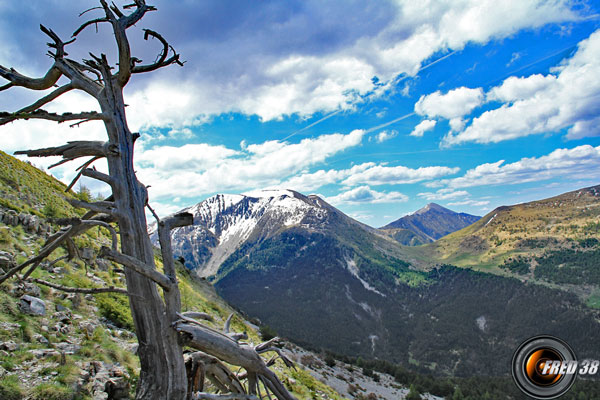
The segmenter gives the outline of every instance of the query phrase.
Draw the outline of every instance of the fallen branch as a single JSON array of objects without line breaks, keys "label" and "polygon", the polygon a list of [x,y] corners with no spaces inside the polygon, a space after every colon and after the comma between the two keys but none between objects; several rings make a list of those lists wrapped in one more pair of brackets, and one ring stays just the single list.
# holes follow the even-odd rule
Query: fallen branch
[{"label": "fallen branch", "polygon": [[277,377],[267,366],[254,347],[246,344],[239,344],[234,340],[222,333],[198,323],[192,324],[182,319],[174,323],[174,329],[179,332],[182,338],[187,345],[213,356],[221,360],[230,364],[242,367],[248,371],[249,387],[248,392],[254,395],[258,381],[256,377],[261,376],[264,380],[266,387],[280,400],[295,400],[295,398],[290,394]]},{"label": "fallen branch", "polygon": [[167,291],[171,290],[177,285],[166,276],[157,271],[157,270],[135,258],[121,253],[115,250],[106,247],[102,247],[99,254],[99,257],[106,258],[122,265],[150,279]]},{"label": "fallen branch", "polygon": [[93,294],[106,293],[113,293],[128,294],[128,290],[121,288],[117,288],[113,286],[106,287],[102,288],[80,288],[70,287],[54,284],[38,278],[35,278],[30,280],[34,281],[33,282],[50,287],[57,290],[63,291],[69,293]]}]

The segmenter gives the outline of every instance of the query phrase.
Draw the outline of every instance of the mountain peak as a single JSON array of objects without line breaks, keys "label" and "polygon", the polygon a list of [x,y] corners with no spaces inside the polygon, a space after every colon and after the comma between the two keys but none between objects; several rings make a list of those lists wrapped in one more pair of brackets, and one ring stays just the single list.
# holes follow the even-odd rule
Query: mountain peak
[{"label": "mountain peak", "polygon": [[481,217],[462,213],[457,213],[438,204],[434,203],[429,203],[424,207],[389,224],[381,228],[384,231],[403,244],[422,244],[434,241],[441,237],[465,227],[477,221]]},{"label": "mountain peak", "polygon": [[261,190],[256,190],[244,193],[243,194],[244,196],[258,198],[263,198],[290,197],[297,197],[297,192],[287,189],[263,189]]},{"label": "mountain peak", "polygon": [[453,211],[446,208],[436,203],[430,203],[416,211],[412,214],[410,215],[418,215],[426,213],[430,211],[434,211],[448,213],[454,213]]}]

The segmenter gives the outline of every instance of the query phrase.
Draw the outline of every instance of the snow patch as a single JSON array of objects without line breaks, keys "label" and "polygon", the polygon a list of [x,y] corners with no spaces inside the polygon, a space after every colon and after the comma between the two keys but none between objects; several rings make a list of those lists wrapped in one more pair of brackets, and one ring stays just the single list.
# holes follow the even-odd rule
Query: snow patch
[{"label": "snow patch", "polygon": [[282,197],[286,196],[290,197],[294,197],[294,193],[292,191],[283,189],[267,189],[263,190],[257,190],[249,192],[242,194],[249,197],[262,198],[267,198]]},{"label": "snow patch", "polygon": [[493,214],[495,215],[491,217],[484,226],[484,227],[488,225],[488,224],[492,222],[492,220],[497,216],[497,212],[496,214]]},{"label": "snow patch", "polygon": [[375,341],[379,339],[380,338],[376,335],[369,335],[369,337],[368,337],[371,342],[372,355],[373,354],[375,353]]},{"label": "snow patch", "polygon": [[485,317],[485,316],[482,315],[476,319],[476,323],[478,327],[481,331],[486,332],[487,330],[487,321]]},{"label": "snow patch", "polygon": [[350,273],[356,278],[360,281],[364,288],[375,293],[384,297],[386,297],[386,295],[380,292],[369,284],[369,283],[362,279],[359,275],[359,271],[357,266],[354,260],[347,258],[345,260],[347,264],[347,268]]}]

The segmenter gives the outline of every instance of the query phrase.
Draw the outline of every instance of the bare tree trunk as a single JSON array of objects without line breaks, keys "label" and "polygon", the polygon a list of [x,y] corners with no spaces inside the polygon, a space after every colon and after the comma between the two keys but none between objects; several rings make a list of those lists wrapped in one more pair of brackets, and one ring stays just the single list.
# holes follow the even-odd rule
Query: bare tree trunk
[{"label": "bare tree trunk", "polygon": [[[171,322],[168,318],[163,301],[154,282],[132,270],[125,269],[127,287],[130,292],[136,294],[129,298],[132,315],[138,337],[141,371],[136,398],[141,399],[183,399],[186,394],[186,376],[181,347],[178,342],[176,333],[170,326]],[[153,248],[146,230],[145,205],[147,201],[147,193],[145,187],[137,180],[133,168],[133,136],[129,131],[125,120],[124,107],[120,92],[108,98],[108,107],[102,111],[114,113],[116,122],[105,123],[111,141],[118,145],[120,155],[108,157],[110,176],[118,182],[113,190],[115,206],[118,211],[122,253],[142,261],[149,266],[155,266]]]},{"label": "bare tree trunk", "polygon": [[[93,203],[71,200],[72,205],[90,210],[80,219],[72,219],[69,226],[50,238],[38,254],[0,276],[0,283],[29,267],[21,279],[28,279],[40,263],[62,244],[71,242],[73,237],[96,225],[109,229],[112,239],[112,248],[103,247],[99,255],[124,265],[131,311],[139,343],[138,353],[141,366],[136,399],[179,400],[194,398],[249,399],[257,391],[258,379],[280,400],[294,399],[259,355],[268,351],[277,352],[287,365],[292,365],[270,342],[253,347],[236,343],[246,334],[229,333],[229,319],[225,326],[225,333],[219,333],[180,313],[181,303],[171,248],[170,231],[173,227],[189,225],[193,222],[191,213],[180,213],[157,222],[165,272],[157,271],[152,244],[148,235],[145,209],[148,204],[147,188],[136,178],[133,161],[136,134],[131,133],[127,125],[123,89],[133,74],[148,72],[173,64],[183,65],[178,55],[159,33],[146,29],[144,39],[155,38],[162,44],[162,51],[152,64],[136,65],[140,60],[131,56],[126,30],[155,8],[146,4],[145,0],[135,0],[124,8],[134,10],[127,15],[114,4],[109,5],[106,0],[100,0],[101,7],[91,8],[103,10],[106,17],[89,20],[74,32],[74,38],[87,27],[100,23],[110,23],[117,43],[119,59],[117,71],[113,72],[104,54],[81,63],[65,58],[64,46],[75,40],[65,43],[52,31],[41,25],[41,30],[53,40],[49,45],[54,63],[43,78],[30,78],[0,64],[0,75],[9,82],[0,88],[0,92],[15,86],[36,90],[53,88],[62,76],[70,81],[29,106],[12,113],[0,112],[0,125],[20,119],[42,119],[59,122],[72,121],[77,125],[93,120],[103,121],[108,135],[108,142],[76,141],[57,147],[17,152],[36,157],[62,156],[63,160],[54,166],[83,157],[92,157],[82,165],[67,192],[82,175],[110,184],[113,194],[105,200]],[[183,355],[182,343],[204,351],[208,356],[196,355],[196,368],[210,355],[247,369],[249,396],[237,377],[221,363],[207,375],[216,382],[224,382],[217,389],[233,393],[216,395],[188,390],[188,377]],[[101,113],[92,112],[54,114],[40,108],[71,90],[80,90],[95,98],[100,105]],[[109,175],[88,167],[100,158],[107,158]],[[81,289],[35,280],[59,290],[81,293]],[[90,293],[123,292],[122,288],[105,287],[84,290]],[[117,221],[119,229],[121,252],[114,227],[109,223]],[[200,388],[202,384],[196,374],[192,380]],[[164,299],[159,293],[160,286]]]}]

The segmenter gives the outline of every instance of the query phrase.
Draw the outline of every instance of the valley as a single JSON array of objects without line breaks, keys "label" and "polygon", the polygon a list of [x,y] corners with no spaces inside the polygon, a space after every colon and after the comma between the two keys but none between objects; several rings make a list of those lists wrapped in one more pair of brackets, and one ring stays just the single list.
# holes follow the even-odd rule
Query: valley
[{"label": "valley", "polygon": [[[419,246],[403,246],[386,231],[372,228],[353,220],[316,196],[305,196],[293,191],[269,191],[246,196],[218,195],[188,210],[200,213],[195,225],[173,233],[176,250],[200,274],[212,280],[219,294],[236,307],[275,329],[278,333],[308,347],[332,351],[338,354],[385,360],[409,366],[419,372],[450,376],[468,376],[482,374],[481,365],[491,365],[485,374],[504,375],[515,347],[525,338],[544,332],[562,337],[588,357],[597,357],[598,351],[588,338],[600,327],[594,303],[598,292],[596,254],[598,247],[596,227],[600,211],[596,188],[590,188],[534,203],[500,208],[475,222],[431,243]],[[217,270],[211,262],[194,266],[194,237],[205,238],[200,253],[209,260],[216,255],[222,260]],[[206,212],[208,205],[229,205]],[[225,242],[227,250],[218,249]]]}]

